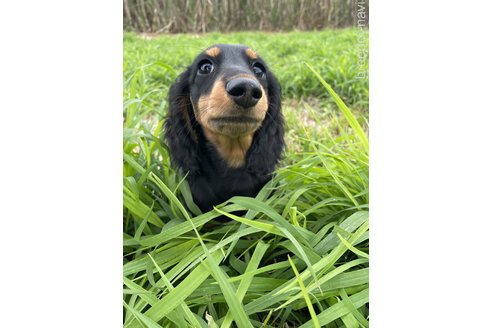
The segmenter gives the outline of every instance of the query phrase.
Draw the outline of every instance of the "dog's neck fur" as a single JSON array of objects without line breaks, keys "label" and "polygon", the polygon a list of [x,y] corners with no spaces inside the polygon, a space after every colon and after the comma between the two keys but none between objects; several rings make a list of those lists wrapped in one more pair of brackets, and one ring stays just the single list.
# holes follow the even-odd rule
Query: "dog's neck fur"
[{"label": "dog's neck fur", "polygon": [[248,135],[235,138],[230,137],[212,132],[208,129],[204,129],[204,133],[207,140],[213,144],[223,159],[227,162],[230,167],[234,168],[238,168],[244,166],[246,161],[246,154],[252,143],[253,138],[253,134]]}]

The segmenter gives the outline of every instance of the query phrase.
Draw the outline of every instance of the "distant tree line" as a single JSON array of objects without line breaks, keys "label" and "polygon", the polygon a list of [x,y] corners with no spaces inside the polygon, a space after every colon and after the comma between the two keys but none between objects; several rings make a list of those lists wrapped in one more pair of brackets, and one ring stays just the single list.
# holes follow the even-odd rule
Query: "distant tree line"
[{"label": "distant tree line", "polygon": [[285,31],[294,29],[303,30],[315,30],[329,27],[336,28],[351,26],[357,26],[357,11],[363,6],[368,14],[368,0],[124,0],[124,29],[128,31],[156,33],[195,33],[217,31],[224,32],[242,30]]}]

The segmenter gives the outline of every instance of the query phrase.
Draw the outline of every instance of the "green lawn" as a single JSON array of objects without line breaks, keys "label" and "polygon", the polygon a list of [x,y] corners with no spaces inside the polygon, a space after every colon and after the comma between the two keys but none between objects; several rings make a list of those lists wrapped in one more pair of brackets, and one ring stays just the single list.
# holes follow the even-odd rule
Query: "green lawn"
[{"label": "green lawn", "polygon": [[[368,156],[367,137],[368,79],[357,79],[357,30],[339,30],[318,32],[210,34],[204,35],[175,35],[146,38],[126,33],[124,40],[124,287],[125,327],[286,327],[368,327]],[[199,52],[214,43],[243,43],[255,49],[267,62],[279,79],[284,92],[283,107],[287,125],[286,139],[288,148],[274,180],[264,188],[256,198],[236,197],[207,213],[200,213],[194,208],[186,181],[170,165],[166,146],[161,141],[162,119],[167,109],[166,97],[169,86]],[[307,62],[342,98],[337,100],[310,69]],[[215,223],[214,218],[225,214],[231,218],[229,223]],[[228,213],[238,210],[248,210],[243,218]]]}]

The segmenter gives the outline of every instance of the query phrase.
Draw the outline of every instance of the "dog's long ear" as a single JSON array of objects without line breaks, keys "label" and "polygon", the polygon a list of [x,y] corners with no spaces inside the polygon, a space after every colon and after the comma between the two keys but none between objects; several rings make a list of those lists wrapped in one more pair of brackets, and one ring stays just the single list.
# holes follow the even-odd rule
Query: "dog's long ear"
[{"label": "dog's long ear", "polygon": [[272,73],[268,73],[267,79],[268,81],[268,103],[269,105],[267,113],[261,127],[255,133],[252,144],[248,152],[247,167],[249,171],[257,173],[261,175],[268,175],[274,171],[276,165],[280,160],[284,147],[284,121],[281,109],[281,88],[276,78]]},{"label": "dog's long ear", "polygon": [[165,136],[170,152],[171,160],[185,173],[189,172],[194,174],[199,169],[197,158],[198,147],[197,136],[194,129],[196,123],[194,118],[190,95],[189,81],[191,72],[189,68],[180,75],[170,89],[168,98],[169,102],[169,107],[165,123]]}]

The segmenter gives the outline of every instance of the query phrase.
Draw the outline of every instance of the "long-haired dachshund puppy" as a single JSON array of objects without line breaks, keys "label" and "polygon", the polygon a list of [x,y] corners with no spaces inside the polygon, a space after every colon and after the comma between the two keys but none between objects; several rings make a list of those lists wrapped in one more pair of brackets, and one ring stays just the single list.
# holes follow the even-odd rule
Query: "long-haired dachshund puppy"
[{"label": "long-haired dachshund puppy", "polygon": [[165,123],[165,136],[170,152],[171,160],[187,177],[195,202],[204,212],[236,195],[254,197],[271,177],[284,149],[284,127],[281,109],[281,89],[276,78],[256,52],[245,45],[214,45],[202,52],[186,70],[179,76],[169,92],[169,109]]}]

